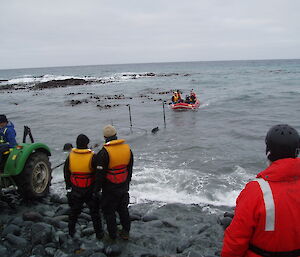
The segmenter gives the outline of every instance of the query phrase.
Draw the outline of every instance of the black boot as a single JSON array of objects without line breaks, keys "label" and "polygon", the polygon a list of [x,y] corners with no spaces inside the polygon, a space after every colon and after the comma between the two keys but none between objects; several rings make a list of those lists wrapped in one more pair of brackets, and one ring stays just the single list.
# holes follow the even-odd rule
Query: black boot
[{"label": "black boot", "polygon": [[95,233],[96,234],[96,238],[100,240],[104,237],[104,232],[102,226],[101,218],[98,215],[94,216],[93,214],[92,220]]},{"label": "black boot", "polygon": [[72,238],[73,237],[76,231],[75,227],[75,223],[71,222],[69,222],[68,226],[69,232],[69,234]]}]

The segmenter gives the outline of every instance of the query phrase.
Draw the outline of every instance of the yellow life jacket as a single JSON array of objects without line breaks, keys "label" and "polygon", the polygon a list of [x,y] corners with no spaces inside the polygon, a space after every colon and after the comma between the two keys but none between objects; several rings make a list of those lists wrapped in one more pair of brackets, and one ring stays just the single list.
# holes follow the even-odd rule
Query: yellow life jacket
[{"label": "yellow life jacket", "polygon": [[174,93],[173,98],[173,102],[177,102],[179,98],[178,99],[178,94],[176,93]]},{"label": "yellow life jacket", "polygon": [[130,161],[131,154],[129,145],[125,144],[125,140],[121,139],[117,140],[114,140],[110,141],[103,146],[106,150],[109,156],[109,162],[106,177],[109,181],[113,183],[118,184],[122,183],[126,181],[128,176],[128,171],[127,167]]},{"label": "yellow life jacket", "polygon": [[92,169],[91,164],[92,158],[94,154],[93,150],[87,149],[81,149],[73,148],[70,153],[69,158],[69,169],[71,173],[70,179],[73,185],[77,186],[78,187],[89,187],[95,180],[95,175]]}]

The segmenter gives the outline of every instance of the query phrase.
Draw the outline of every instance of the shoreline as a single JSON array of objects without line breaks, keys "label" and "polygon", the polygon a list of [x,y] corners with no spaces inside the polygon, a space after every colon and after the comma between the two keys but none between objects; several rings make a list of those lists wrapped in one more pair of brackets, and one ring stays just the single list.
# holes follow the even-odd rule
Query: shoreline
[{"label": "shoreline", "polygon": [[[114,243],[109,242],[107,232],[103,240],[96,239],[88,209],[83,209],[76,226],[76,233],[73,239],[68,234],[68,213],[69,209],[66,197],[51,193],[41,201],[26,202],[21,199],[16,192],[11,190],[5,193],[6,201],[1,198],[0,231],[1,235],[0,256],[22,257],[33,256],[60,257],[83,256],[92,257],[119,256],[130,257],[134,256],[149,257],[206,257],[219,256],[222,245],[224,223],[231,222],[228,217],[223,218],[218,214],[210,212],[208,208],[199,205],[174,203],[164,204],[154,202],[150,203],[141,203],[130,205],[129,210],[132,221],[131,225],[130,238],[127,242],[119,239]],[[106,231],[105,223],[102,216],[103,229]]]}]

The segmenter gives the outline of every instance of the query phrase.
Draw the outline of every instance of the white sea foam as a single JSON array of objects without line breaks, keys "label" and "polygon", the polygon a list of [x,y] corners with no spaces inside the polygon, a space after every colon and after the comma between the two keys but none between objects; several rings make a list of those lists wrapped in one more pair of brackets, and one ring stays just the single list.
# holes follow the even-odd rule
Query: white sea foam
[{"label": "white sea foam", "polygon": [[[220,206],[224,205],[231,206],[235,206],[235,200],[240,190],[243,185],[239,184],[241,179],[245,178],[241,175],[245,173],[239,171],[244,169],[239,168],[237,173],[239,178],[235,178],[235,183],[231,183],[230,179],[225,179],[224,185],[216,184],[212,186],[215,175],[211,174],[198,174],[193,170],[171,170],[166,168],[152,167],[145,167],[133,175],[133,181],[131,187],[131,194],[137,203],[147,201],[158,201],[168,203],[178,202],[188,204],[210,204],[216,206]],[[225,184],[235,184],[235,186],[226,187]],[[232,190],[232,188],[237,188],[236,190]]]},{"label": "white sea foam", "polygon": [[128,72],[123,72],[121,73],[117,73],[113,74],[110,76],[99,77],[89,76],[77,76],[59,75],[47,74],[40,76],[35,76],[28,74],[24,75],[21,77],[14,78],[7,81],[0,82],[0,84],[10,85],[14,84],[15,85],[30,85],[38,83],[46,82],[54,80],[59,80],[72,79],[70,78],[77,79],[83,79],[88,81],[92,81],[115,82],[119,82],[126,81],[139,78],[145,76],[146,76],[147,72],[140,73]]}]

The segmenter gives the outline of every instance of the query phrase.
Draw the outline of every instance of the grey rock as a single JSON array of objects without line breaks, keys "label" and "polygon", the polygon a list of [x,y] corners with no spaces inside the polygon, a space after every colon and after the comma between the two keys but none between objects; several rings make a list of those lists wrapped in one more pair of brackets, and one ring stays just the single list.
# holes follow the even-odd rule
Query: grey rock
[{"label": "grey rock", "polygon": [[22,226],[24,221],[21,217],[17,217],[15,218],[10,222],[13,224],[17,225],[18,226]]},{"label": "grey rock", "polygon": [[68,227],[68,222],[63,221],[59,221],[59,228],[64,229]]},{"label": "grey rock", "polygon": [[57,228],[60,228],[60,221],[57,219],[49,217],[45,217],[44,220],[44,222],[53,226]]},{"label": "grey rock", "polygon": [[54,255],[54,257],[67,257],[71,256],[65,253],[59,249],[57,250],[56,251]]},{"label": "grey rock", "polygon": [[174,228],[178,228],[177,224],[174,223],[174,221],[169,219],[170,220],[162,220],[162,222],[165,227]]},{"label": "grey rock", "polygon": [[188,251],[187,254],[187,256],[192,257],[205,257],[203,255],[194,251]]},{"label": "grey rock", "polygon": [[130,220],[132,221],[141,220],[141,215],[134,213],[132,214],[130,214]]},{"label": "grey rock", "polygon": [[142,221],[147,222],[155,220],[158,220],[158,217],[153,215],[146,215],[142,217]]},{"label": "grey rock", "polygon": [[232,220],[234,216],[234,213],[232,212],[225,212],[224,215],[224,217],[230,217]]},{"label": "grey rock", "polygon": [[27,212],[23,213],[23,220],[26,221],[40,222],[43,221],[43,217],[40,213],[32,211]]},{"label": "grey rock", "polygon": [[2,232],[2,236],[4,237],[9,234],[13,234],[17,236],[21,235],[20,234],[21,228],[18,226],[14,224],[10,224],[8,225],[4,228]]},{"label": "grey rock", "polygon": [[[1,210],[8,209],[9,207],[8,203],[4,202],[5,201],[0,201],[0,206]],[[2,88],[1,86],[0,89]]]},{"label": "grey rock", "polygon": [[53,211],[47,211],[43,212],[43,215],[49,217],[53,217],[55,214],[55,212]]},{"label": "grey rock", "polygon": [[55,216],[68,215],[69,215],[70,211],[70,209],[69,205],[65,204],[61,204],[57,209],[55,213]]},{"label": "grey rock", "polygon": [[88,221],[91,221],[91,216],[88,214],[82,212],[79,216],[79,218],[81,218]]},{"label": "grey rock", "polygon": [[150,223],[148,224],[154,227],[160,228],[164,225],[162,221],[160,220],[155,220],[147,222]]},{"label": "grey rock", "polygon": [[68,204],[68,201],[66,196],[61,196],[56,194],[52,194],[50,200],[51,202],[61,204]]},{"label": "grey rock", "polygon": [[53,80],[39,83],[34,86],[34,89],[38,89],[53,88],[71,86],[82,85],[90,82],[83,79],[79,79],[69,78],[71,79]]},{"label": "grey rock", "polygon": [[83,229],[81,232],[81,235],[82,237],[89,236],[93,234],[94,234],[94,229],[92,228],[85,228],[87,229]]},{"label": "grey rock", "polygon": [[207,230],[209,227],[208,225],[202,225],[204,226],[200,227],[197,233],[198,234],[200,234]]},{"label": "grey rock", "polygon": [[23,251],[19,250],[16,251],[16,253],[15,251],[11,257],[23,257],[24,255],[23,256]]},{"label": "grey rock", "polygon": [[108,256],[117,256],[121,254],[121,249],[118,245],[114,244],[115,245],[110,245],[105,248],[104,253]]},{"label": "grey rock", "polygon": [[31,253],[36,256],[45,256],[46,254],[45,250],[43,245],[37,245],[32,249]]},{"label": "grey rock", "polygon": [[53,226],[45,223],[37,223],[33,225],[31,229],[31,239],[33,244],[35,245],[40,243],[42,244],[46,244],[52,240],[52,234],[54,231]]},{"label": "grey rock", "polygon": [[185,240],[180,240],[178,243],[178,245],[176,251],[177,249],[177,253],[180,253],[185,252],[183,251],[190,247],[192,243],[191,244],[190,240],[184,239]]},{"label": "grey rock", "polygon": [[21,237],[13,235],[14,234],[8,234],[6,237],[6,238],[11,245],[17,248],[22,249],[26,247],[28,243],[27,240]]},{"label": "grey rock", "polygon": [[69,218],[68,215],[59,215],[61,216],[57,216],[52,219],[54,219],[60,221],[68,222]]},{"label": "grey rock", "polygon": [[90,250],[94,252],[103,252],[105,247],[103,242],[99,241],[90,240],[86,240],[80,245],[80,249],[86,250]]},{"label": "grey rock", "polygon": [[2,257],[7,256],[8,256],[8,252],[6,247],[4,245],[0,245],[0,256],[4,256]]},{"label": "grey rock", "polygon": [[50,256],[54,256],[57,249],[52,247],[46,247],[45,250],[46,254]]},{"label": "grey rock", "polygon": [[103,253],[95,253],[91,255],[89,256],[91,257],[105,257],[107,256]]},{"label": "grey rock", "polygon": [[54,235],[54,240],[60,244],[61,245],[63,245],[67,243],[68,239],[69,236],[65,233],[62,231],[57,231]]},{"label": "grey rock", "polygon": [[225,217],[221,219],[220,218],[220,223],[222,226],[224,230],[231,224],[232,220],[232,218],[227,216],[228,217]]}]

